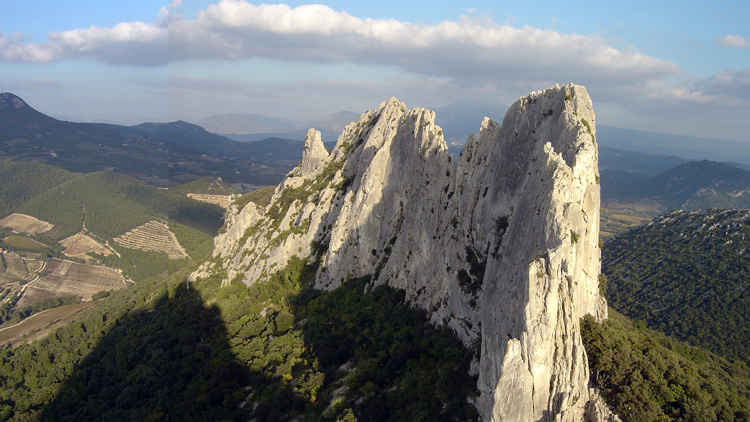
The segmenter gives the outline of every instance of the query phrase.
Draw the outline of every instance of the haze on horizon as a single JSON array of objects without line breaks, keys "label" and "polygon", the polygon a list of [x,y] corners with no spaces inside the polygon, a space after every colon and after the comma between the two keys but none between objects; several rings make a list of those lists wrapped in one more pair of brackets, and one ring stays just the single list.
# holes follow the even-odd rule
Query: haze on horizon
[{"label": "haze on horizon", "polygon": [[343,110],[361,112],[394,95],[411,107],[440,107],[456,102],[490,102],[498,104],[499,112],[527,92],[569,82],[585,85],[597,108],[597,123],[639,130],[750,141],[750,39],[747,2],[678,2],[566,5],[554,3],[504,4],[483,0],[465,4],[438,5],[433,2],[379,2],[375,4],[329,0],[325,5],[310,5],[299,1],[260,5],[242,0],[172,1],[169,6],[150,0],[103,5],[90,0],[61,4],[48,0],[21,1],[11,0],[0,5],[0,82],[3,90],[19,95],[39,111],[62,119],[133,124],[145,121],[196,120],[222,113],[258,114],[301,121],[317,119]]}]

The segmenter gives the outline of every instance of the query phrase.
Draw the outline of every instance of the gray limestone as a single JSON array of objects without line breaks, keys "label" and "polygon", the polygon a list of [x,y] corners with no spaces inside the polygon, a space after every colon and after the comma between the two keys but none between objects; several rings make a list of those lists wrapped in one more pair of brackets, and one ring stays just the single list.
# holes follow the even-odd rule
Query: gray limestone
[{"label": "gray limestone", "polygon": [[330,155],[323,146],[318,131],[308,131],[302,161],[277,188],[270,205],[264,210],[253,205],[227,211],[228,230],[216,239],[214,254],[220,264],[206,264],[191,277],[204,277],[214,271],[226,272],[226,283],[238,278],[248,285],[261,281],[295,255],[301,258],[315,254],[321,263],[316,278],[316,288],[334,289],[350,278],[372,274],[374,283],[404,289],[410,304],[428,310],[432,323],[451,327],[467,346],[480,342],[481,355],[473,367],[479,372],[477,409],[484,420],[503,421],[553,420],[572,421],[606,419],[606,409],[588,387],[587,360],[580,336],[579,319],[587,313],[604,320],[608,308],[598,289],[599,260],[599,185],[594,111],[586,89],[572,84],[535,92],[518,100],[507,112],[502,124],[484,118],[478,136],[471,136],[459,159],[450,155],[432,110],[408,109],[393,97],[346,127]]}]

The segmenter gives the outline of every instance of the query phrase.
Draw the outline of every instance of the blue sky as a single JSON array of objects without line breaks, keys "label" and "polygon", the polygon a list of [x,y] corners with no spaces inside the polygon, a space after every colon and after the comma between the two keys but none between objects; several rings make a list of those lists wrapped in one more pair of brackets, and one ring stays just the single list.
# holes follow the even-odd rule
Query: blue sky
[{"label": "blue sky", "polygon": [[411,107],[438,107],[459,101],[495,102],[501,111],[527,92],[569,82],[585,84],[594,102],[598,123],[635,129],[750,141],[750,1],[554,2],[331,1],[315,6],[299,1],[263,5],[242,0],[105,2],[100,0],[75,1],[1,0],[0,5],[0,86],[21,96],[41,112],[69,120],[132,123],[181,119],[193,121],[221,113],[253,113],[305,121],[344,110],[361,112],[394,95]]}]

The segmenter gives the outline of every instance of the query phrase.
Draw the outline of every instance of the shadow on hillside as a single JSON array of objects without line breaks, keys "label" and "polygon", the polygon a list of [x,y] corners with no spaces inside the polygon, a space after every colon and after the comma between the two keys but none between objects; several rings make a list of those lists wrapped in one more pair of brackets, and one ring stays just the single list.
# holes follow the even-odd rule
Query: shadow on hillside
[{"label": "shadow on hillside", "polygon": [[247,413],[238,407],[247,394],[243,390],[251,376],[250,371],[236,360],[229,348],[226,330],[216,307],[205,307],[198,292],[181,284],[172,298],[164,296],[157,299],[153,309],[123,318],[100,342],[94,351],[84,359],[54,400],[43,411],[43,420],[67,421],[98,420],[236,420],[247,419]]}]

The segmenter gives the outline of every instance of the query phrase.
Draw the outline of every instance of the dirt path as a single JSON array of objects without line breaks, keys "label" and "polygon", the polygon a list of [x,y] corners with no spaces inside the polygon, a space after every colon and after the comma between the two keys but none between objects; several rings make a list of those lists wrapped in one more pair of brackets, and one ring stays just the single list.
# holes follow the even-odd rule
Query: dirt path
[{"label": "dirt path", "polygon": [[49,260],[45,260],[42,265],[35,273],[36,274],[34,278],[27,283],[23,285],[23,286],[20,292],[21,296],[26,291],[31,284],[40,279],[41,274],[45,268]]}]

